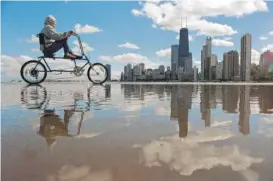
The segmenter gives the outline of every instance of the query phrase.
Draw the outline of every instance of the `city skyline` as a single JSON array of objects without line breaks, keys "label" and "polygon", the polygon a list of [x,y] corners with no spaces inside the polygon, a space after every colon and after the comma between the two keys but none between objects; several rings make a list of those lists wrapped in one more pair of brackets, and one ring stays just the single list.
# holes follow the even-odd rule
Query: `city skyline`
[{"label": "city skyline", "polygon": [[[228,7],[235,7],[237,1],[231,2],[231,1],[224,5],[219,3],[214,10],[207,7],[203,4],[194,4],[198,1],[187,2],[195,8],[203,8],[205,12],[200,12],[200,16],[196,17],[194,13],[189,11],[184,1],[178,1],[178,3],[158,2],[79,2],[2,2],[2,34],[1,75],[2,79],[18,76],[21,63],[26,59],[35,58],[41,55],[41,52],[37,51],[38,43],[36,38],[31,36],[35,34],[42,28],[44,19],[48,14],[54,15],[57,19],[56,31],[64,31],[73,28],[79,32],[85,44],[85,48],[92,61],[96,61],[111,65],[112,72],[111,73],[113,78],[118,78],[123,70],[123,67],[129,63],[133,65],[140,63],[144,63],[147,68],[158,68],[158,65],[171,66],[171,45],[178,44],[179,40],[176,38],[181,27],[181,17],[188,17],[187,26],[189,33],[189,52],[192,52],[192,64],[201,70],[201,58],[200,53],[206,37],[212,36],[212,53],[216,55],[219,63],[223,61],[222,57],[223,53],[232,50],[236,50],[240,53],[240,38],[246,33],[252,34],[252,63],[259,64],[260,56],[267,49],[272,50],[273,28],[270,17],[272,17],[273,3],[257,0],[253,1],[245,2],[240,9],[234,8],[232,13],[228,11]],[[109,18],[104,19],[98,18],[103,9],[112,7],[113,6],[119,9],[114,15],[106,12],[106,16],[114,19],[123,21],[131,24],[130,26],[123,24],[116,27]],[[80,7],[84,9],[68,21],[67,17],[69,10],[75,7]],[[253,29],[253,22],[262,22],[258,19],[264,19],[258,31]],[[65,67],[70,62],[66,61],[58,61],[55,66]],[[69,43],[74,50],[78,50],[77,45],[73,39]],[[175,13],[174,17],[169,16],[175,12],[179,12],[179,8],[186,10],[187,14],[181,13]],[[61,7],[67,7],[67,12],[63,11],[63,15],[58,13]],[[52,7],[50,12],[45,8],[38,12],[39,7]],[[31,16],[31,12],[35,13],[37,17],[30,22]],[[164,21],[156,21],[161,14],[167,15],[162,17]],[[150,12],[156,12],[156,8],[160,9],[160,13],[155,15]],[[139,31],[137,34],[132,35],[132,28]],[[162,7],[170,5],[171,9],[167,10]],[[30,10],[29,5],[38,10]],[[18,34],[18,28],[22,31]],[[221,15],[228,16],[230,17],[221,17]],[[240,16],[239,20],[235,16]],[[250,5],[252,9],[248,8]]]}]

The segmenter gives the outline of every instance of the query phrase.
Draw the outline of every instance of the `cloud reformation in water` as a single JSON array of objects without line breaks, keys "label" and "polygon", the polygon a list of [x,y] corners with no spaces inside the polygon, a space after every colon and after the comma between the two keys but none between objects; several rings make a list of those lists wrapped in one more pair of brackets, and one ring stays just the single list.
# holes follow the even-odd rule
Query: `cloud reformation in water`
[{"label": "cloud reformation in water", "polygon": [[245,154],[239,147],[235,145],[231,146],[226,146],[218,147],[212,144],[213,141],[218,141],[227,139],[233,136],[230,132],[215,129],[207,131],[201,132],[196,135],[190,136],[185,140],[180,140],[176,135],[167,137],[163,137],[159,140],[155,140],[148,144],[140,146],[134,146],[141,148],[141,162],[145,164],[147,167],[160,166],[167,164],[171,170],[178,172],[182,175],[192,175],[195,171],[203,169],[211,169],[218,166],[226,166],[231,167],[233,171],[241,171],[249,169],[250,166],[255,163],[260,163],[264,160],[261,158],[255,158]]}]

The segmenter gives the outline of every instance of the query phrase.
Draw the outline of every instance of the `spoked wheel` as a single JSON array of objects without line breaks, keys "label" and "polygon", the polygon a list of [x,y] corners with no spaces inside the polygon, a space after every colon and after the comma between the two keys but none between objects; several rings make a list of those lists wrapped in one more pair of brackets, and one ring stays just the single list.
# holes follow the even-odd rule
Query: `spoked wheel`
[{"label": "spoked wheel", "polygon": [[108,71],[107,69],[103,64],[99,63],[95,63],[93,64],[89,67],[89,68],[87,72],[88,79],[94,84],[102,84],[107,80],[108,76]]},{"label": "spoked wheel", "polygon": [[28,85],[24,87],[21,91],[21,103],[27,107],[25,108],[32,109],[41,109],[45,104],[48,99],[47,95],[47,91],[46,88],[39,85],[37,85],[31,84],[33,85]]},{"label": "spoked wheel", "polygon": [[30,84],[38,84],[44,81],[47,75],[47,71],[45,66],[40,62],[35,60],[32,60],[25,62],[22,66],[20,71],[22,79],[27,83]]}]

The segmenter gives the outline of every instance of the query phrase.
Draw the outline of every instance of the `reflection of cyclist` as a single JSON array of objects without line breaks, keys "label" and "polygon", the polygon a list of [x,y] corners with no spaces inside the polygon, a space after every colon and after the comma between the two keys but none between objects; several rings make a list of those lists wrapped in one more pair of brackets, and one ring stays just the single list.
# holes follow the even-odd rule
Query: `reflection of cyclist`
[{"label": "reflection of cyclist", "polygon": [[[56,136],[65,136],[70,137],[73,136],[69,134],[68,126],[70,121],[71,116],[73,115],[75,111],[73,110],[64,110],[64,118],[63,120],[59,117],[60,116],[55,114],[55,111],[51,111],[45,110],[43,115],[41,116],[40,121],[40,127],[37,133],[45,138],[48,145],[49,146],[53,145],[56,141]],[[77,134],[77,136],[80,132],[81,123],[83,119],[83,114],[82,114],[80,122],[79,122]]]},{"label": "reflection of cyclist", "polygon": [[46,17],[44,24],[45,25],[43,29],[42,29],[40,33],[43,33],[44,35],[43,39],[45,44],[40,46],[40,50],[47,56],[51,56],[62,48],[64,49],[64,58],[73,59],[79,59],[83,57],[79,56],[78,56],[73,53],[70,49],[67,41],[70,36],[74,33],[73,30],[71,30],[67,32],[59,33],[55,31],[56,21],[55,17],[54,17],[51,15],[50,15]]}]

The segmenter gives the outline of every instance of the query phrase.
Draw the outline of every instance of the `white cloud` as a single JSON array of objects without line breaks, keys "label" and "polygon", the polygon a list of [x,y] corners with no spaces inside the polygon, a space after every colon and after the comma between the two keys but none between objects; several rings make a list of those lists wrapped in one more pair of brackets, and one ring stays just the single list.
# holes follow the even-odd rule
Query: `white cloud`
[{"label": "white cloud", "polygon": [[270,30],[269,35],[273,35],[273,31],[271,31]]},{"label": "white cloud", "polygon": [[38,48],[32,48],[31,51],[34,52],[40,52],[40,49]]},{"label": "white cloud", "polygon": [[[7,77],[8,78],[16,79],[20,77],[20,71],[21,67],[26,61],[31,60],[32,60],[32,58],[27,56],[12,57],[4,55],[1,55],[1,73],[5,74]],[[3,80],[3,77],[2,78]]]},{"label": "white cloud", "polygon": [[268,50],[273,51],[273,44],[269,44],[267,45],[261,49],[261,52],[264,52]]},{"label": "white cloud", "polygon": [[231,37],[225,37],[224,40],[228,41],[232,39]]},{"label": "white cloud", "polygon": [[132,44],[132,43],[127,42],[125,43],[117,46],[123,48],[136,49],[140,49],[136,44]]},{"label": "white cloud", "polygon": [[259,64],[260,58],[260,52],[256,51],[258,50],[252,49],[251,52],[251,63]]},{"label": "white cloud", "polygon": [[[91,52],[94,51],[94,48],[88,45],[87,43],[83,42],[82,41],[82,46],[85,53]],[[80,52],[80,48],[79,44],[77,40],[74,40],[73,43],[75,46],[72,50],[73,52],[79,54]]]},{"label": "white cloud", "polygon": [[193,61],[193,68],[195,65],[197,69],[198,68],[199,73],[201,70],[201,61]]},{"label": "white cloud", "polygon": [[154,28],[156,28],[158,27],[154,24],[152,24],[153,29]]},{"label": "white cloud", "polygon": [[265,52],[265,51],[269,50],[273,51],[273,44],[269,44],[263,48],[259,51],[254,49],[251,50],[251,63],[254,63],[258,65],[260,60],[260,57],[261,53]]},{"label": "white cloud", "polygon": [[145,68],[158,68],[159,65],[163,65],[168,66],[166,65],[170,66],[165,62],[158,62],[152,61],[145,56],[139,54],[133,53],[124,53],[126,54],[122,54],[114,56],[100,56],[99,59],[104,61],[118,63],[122,63],[126,64],[129,63],[136,64],[143,63],[145,64]]},{"label": "white cloud", "polygon": [[144,14],[144,13],[138,10],[134,9],[131,11],[133,15],[138,16],[143,16]]},{"label": "white cloud", "polygon": [[193,41],[194,39],[192,35],[189,35],[189,41]]},{"label": "white cloud", "polygon": [[101,32],[102,30],[94,26],[89,26],[91,25],[85,24],[84,26],[80,26],[82,25],[78,23],[79,24],[76,24],[74,28],[76,33],[92,33]]},{"label": "white cloud", "polygon": [[269,37],[261,36],[258,38],[261,40],[267,40],[268,38]]},{"label": "white cloud", "polygon": [[230,41],[222,39],[212,39],[212,45],[217,46],[231,47],[234,46],[234,43]]},{"label": "white cloud", "polygon": [[114,79],[120,79],[121,78],[121,74],[122,70],[111,70],[111,78]]},{"label": "white cloud", "polygon": [[147,2],[142,4],[142,8],[139,10],[134,10],[134,14],[141,15],[146,17],[152,20],[152,24],[154,24],[163,29],[178,32],[181,27],[181,17],[188,17],[187,26],[190,30],[198,31],[197,35],[223,36],[228,35],[232,35],[238,33],[232,27],[226,24],[222,24],[218,23],[210,22],[203,18],[212,17],[222,16],[233,17],[240,17],[261,11],[268,11],[267,3],[262,0],[240,1],[242,0],[222,1],[210,0],[206,1],[194,0],[185,0],[181,1],[167,2],[156,3],[147,1]]},{"label": "white cloud", "polygon": [[[193,41],[195,38],[191,35],[189,35],[189,41]],[[176,39],[179,40],[179,35],[178,36],[177,34]]]},{"label": "white cloud", "polygon": [[26,40],[27,43],[38,43],[39,42],[39,38],[34,35],[31,35],[31,38],[27,39]]},{"label": "white cloud", "polygon": [[166,48],[168,49],[162,49],[156,52],[156,55],[160,57],[170,57],[171,53],[171,48]]}]

